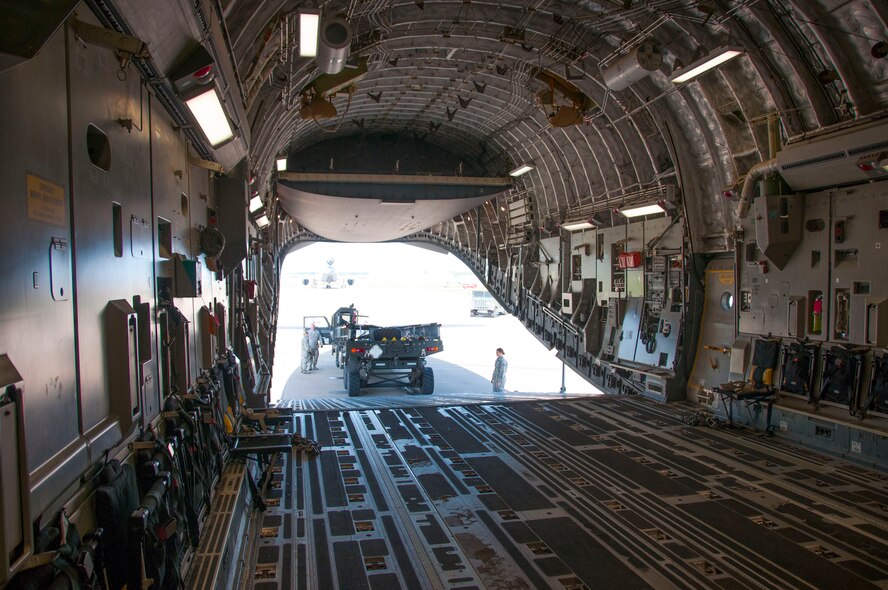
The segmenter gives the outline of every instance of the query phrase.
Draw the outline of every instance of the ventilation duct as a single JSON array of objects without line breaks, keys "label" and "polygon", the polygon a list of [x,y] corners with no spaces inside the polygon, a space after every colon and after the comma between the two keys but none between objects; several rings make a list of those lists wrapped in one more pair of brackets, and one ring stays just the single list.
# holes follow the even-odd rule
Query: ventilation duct
[{"label": "ventilation duct", "polygon": [[783,270],[800,243],[802,239],[802,221],[804,216],[802,199],[796,195],[764,195],[756,198],[753,205],[755,224],[756,243],[762,252],[778,269]]},{"label": "ventilation duct", "polygon": [[843,130],[811,140],[785,146],[776,159],[778,171],[789,186],[795,191],[809,191],[815,189],[869,181],[872,177],[860,166],[880,152],[888,150],[888,118]]},{"label": "ventilation duct", "polygon": [[320,31],[316,61],[319,70],[327,74],[336,74],[342,71],[348,58],[352,36],[352,30],[350,26],[345,20],[338,18],[323,21]]},{"label": "ventilation duct", "polygon": [[653,71],[657,70],[662,64],[663,58],[659,45],[652,41],[648,40],[631,49],[628,53],[618,58],[602,70],[602,76],[605,84],[611,91],[622,91],[636,82],[646,77]]}]

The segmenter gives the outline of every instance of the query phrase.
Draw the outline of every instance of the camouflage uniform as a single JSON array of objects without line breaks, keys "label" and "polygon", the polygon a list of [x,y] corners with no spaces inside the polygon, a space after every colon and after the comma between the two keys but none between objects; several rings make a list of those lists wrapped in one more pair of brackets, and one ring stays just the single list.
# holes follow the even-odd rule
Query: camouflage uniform
[{"label": "camouflage uniform", "polygon": [[304,331],[301,344],[301,373],[309,373],[310,367],[311,352],[308,332]]},{"label": "camouflage uniform", "polygon": [[310,369],[317,369],[317,364],[319,356],[320,335],[320,331],[316,329],[314,323],[308,332],[308,336],[310,357]]},{"label": "camouflage uniform", "polygon": [[498,354],[495,364],[493,375],[491,381],[493,385],[493,392],[504,392],[506,377],[506,371],[508,367],[508,364],[504,356],[499,356]]}]

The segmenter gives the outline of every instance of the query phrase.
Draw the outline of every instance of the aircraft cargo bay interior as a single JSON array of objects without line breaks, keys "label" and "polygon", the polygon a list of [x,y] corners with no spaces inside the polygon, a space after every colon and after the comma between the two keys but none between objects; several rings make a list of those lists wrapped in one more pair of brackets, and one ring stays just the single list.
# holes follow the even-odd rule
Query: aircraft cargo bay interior
[{"label": "aircraft cargo bay interior", "polygon": [[0,588],[65,590],[514,589],[888,588],[888,5],[882,0],[555,0],[4,0],[0,7],[0,428]]}]

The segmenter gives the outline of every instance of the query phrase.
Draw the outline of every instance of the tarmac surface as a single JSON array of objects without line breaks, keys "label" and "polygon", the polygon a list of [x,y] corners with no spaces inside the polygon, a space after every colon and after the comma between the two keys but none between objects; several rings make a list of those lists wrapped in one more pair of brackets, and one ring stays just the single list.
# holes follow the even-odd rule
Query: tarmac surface
[{"label": "tarmac surface", "polygon": [[[304,316],[330,316],[339,307],[354,304],[365,323],[384,326],[440,322],[444,351],[429,357],[428,363],[435,373],[435,395],[491,393],[490,381],[497,347],[504,348],[509,365],[506,386],[507,393],[559,393],[562,385],[562,363],[524,327],[517,318],[507,315],[491,318],[470,316],[471,288],[449,287],[426,288],[419,285],[360,285],[339,289],[307,288],[293,277],[286,277],[282,287],[271,401],[346,397],[341,369],[336,368],[330,345],[322,347],[317,370],[303,375],[300,370],[300,345]],[[595,387],[568,368],[564,370],[565,391],[570,394],[597,394]],[[416,392],[406,387],[375,387],[362,390],[361,396],[406,396]]]}]

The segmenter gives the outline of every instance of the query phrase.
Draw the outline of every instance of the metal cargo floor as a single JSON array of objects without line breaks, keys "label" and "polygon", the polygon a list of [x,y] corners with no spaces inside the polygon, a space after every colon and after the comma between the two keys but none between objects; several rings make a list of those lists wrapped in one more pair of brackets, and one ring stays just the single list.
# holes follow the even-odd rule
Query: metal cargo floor
[{"label": "metal cargo floor", "polygon": [[256,542],[245,566],[255,590],[287,589],[546,588],[726,588],[888,588],[888,475],[747,431],[685,426],[681,419],[691,406],[660,405],[638,397],[601,397],[562,401],[529,401],[442,407],[373,408],[296,414],[299,433],[318,440],[325,448],[320,456],[289,455],[270,487],[274,504],[262,516]]}]

